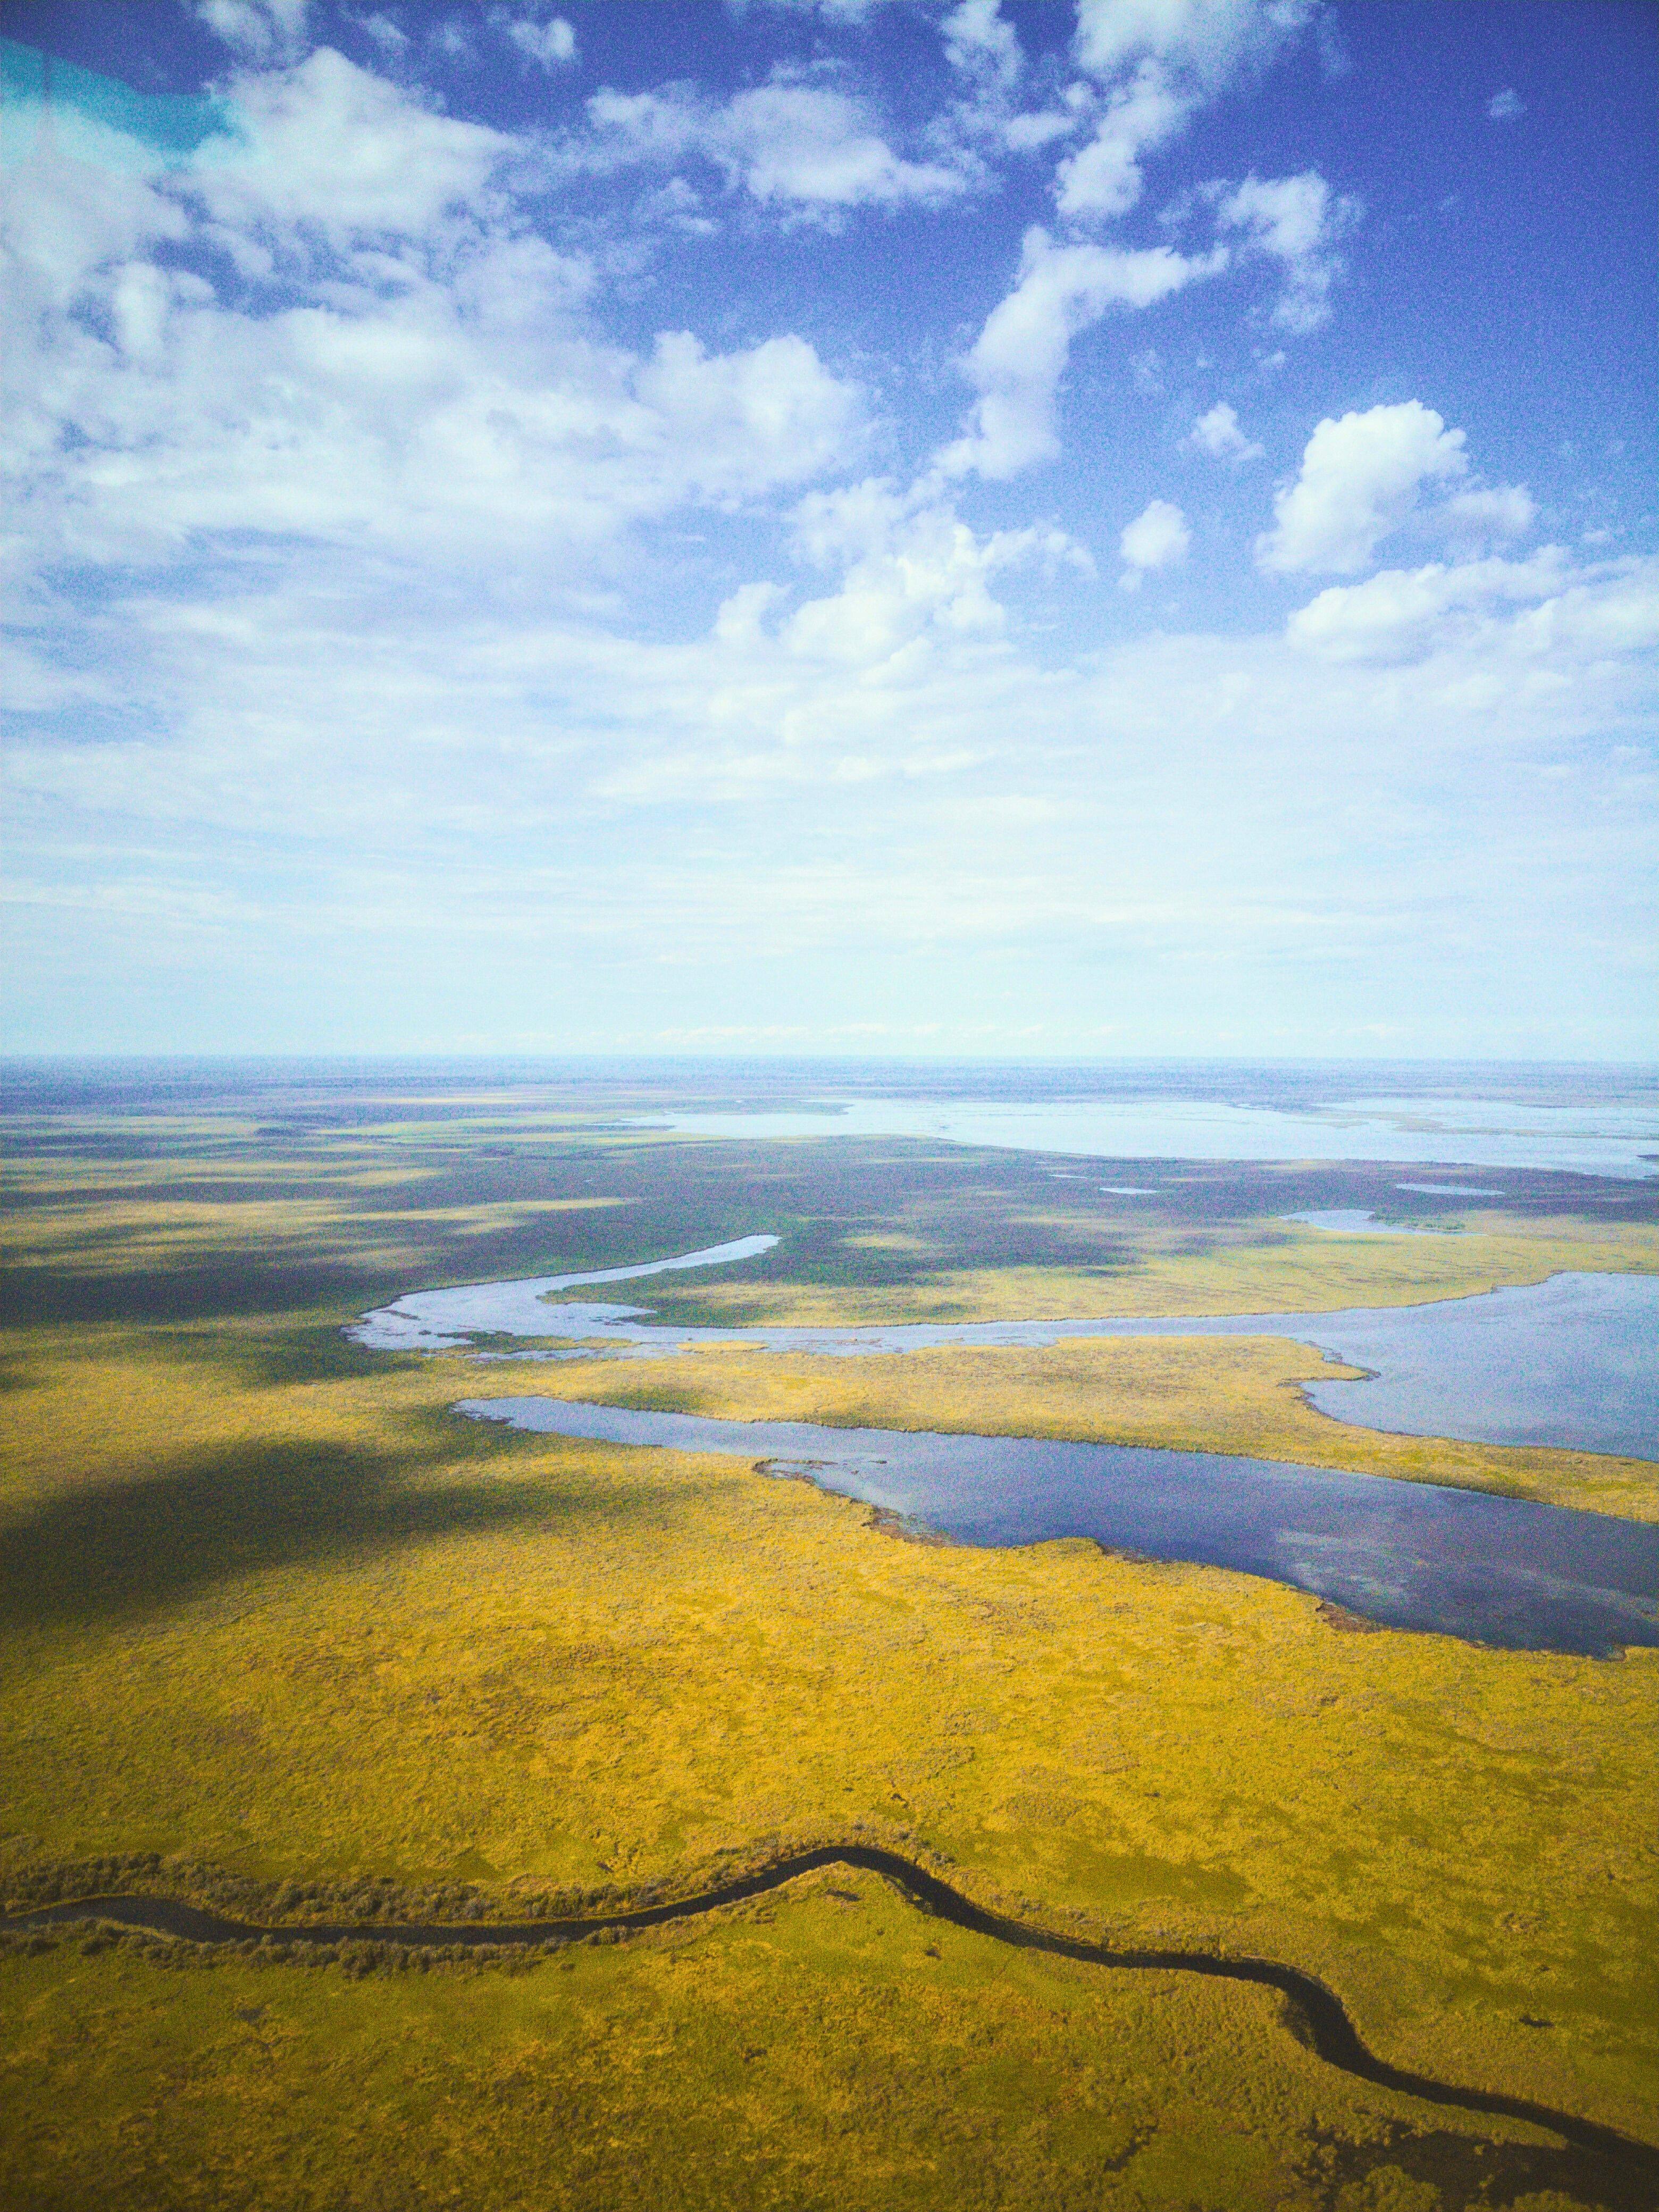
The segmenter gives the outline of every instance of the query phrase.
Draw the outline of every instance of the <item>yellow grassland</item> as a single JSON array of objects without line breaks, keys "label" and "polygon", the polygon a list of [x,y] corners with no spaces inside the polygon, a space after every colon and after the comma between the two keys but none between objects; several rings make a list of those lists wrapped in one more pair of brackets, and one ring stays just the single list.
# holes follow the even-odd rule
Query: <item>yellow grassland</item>
[{"label": "yellow grassland", "polygon": [[[14,1394],[8,1463],[24,1470],[8,1534],[38,1577],[15,1587],[2,1700],[10,1850],[21,1864],[150,1849],[274,1878],[471,1876],[505,1900],[517,1884],[684,1882],[787,1841],[864,1832],[945,1853],[974,1893],[1130,1941],[1217,1943],[1285,1959],[1331,1981],[1373,2045],[1397,2062],[1650,2130],[1656,1664],[1488,1651],[1440,1637],[1336,1632],[1302,1594],[1237,1575],[1109,1560],[1080,1542],[1002,1553],[902,1546],[870,1532],[863,1509],[732,1462],[505,1435],[445,1413],[480,1376],[458,1359],[390,1367],[361,1378],[280,1384],[259,1378],[270,1325],[221,1322],[197,1329],[44,1331]],[[104,1549],[60,1588],[45,1570],[91,1498]]]},{"label": "yellow grassland", "polygon": [[[1046,1352],[946,1352],[846,1362],[718,1349],[659,1362],[510,1369],[343,1352],[349,1299],[284,1312],[10,1330],[0,1505],[0,1864],[13,1887],[40,1869],[113,1853],[161,1852],[168,1887],[206,1896],[215,1869],[279,1882],[471,1881],[492,1911],[572,1887],[684,1890],[790,1844],[859,1834],[945,1861],[958,1887],[1000,1907],[1123,1942],[1212,1945],[1284,1959],[1334,1986],[1372,2048],[1405,2067],[1543,2100],[1659,2139],[1652,1952],[1659,1656],[1607,1662],[1334,1628],[1306,1595],[1237,1575],[1113,1559],[1079,1542],[1000,1552],[906,1546],[872,1532],[864,1509],[732,1462],[511,1435],[452,1415],[458,1397],[546,1389],[738,1414],[1173,1443],[1483,1486],[1651,1519],[1654,1469],[1632,1462],[1380,1437],[1316,1415],[1299,1395],[1319,1356],[1279,1340],[1075,1341]],[[1360,2087],[1303,2051],[1261,1993],[1032,1959],[923,1919],[871,1877],[829,1873],[734,1915],[536,1966],[349,1978],[337,1967],[155,1965],[120,1949],[0,1957],[0,2199],[45,2208],[548,2206],[1190,2207],[1433,2212],[1476,2197],[1475,2144],[1540,2139]],[[638,1301],[784,1322],[1316,1309],[1465,1295],[1570,1268],[1655,1268],[1651,1231],[1481,1216],[1447,1238],[1334,1238],[1284,1224],[1133,1231],[1110,1268],[964,1268],[890,1285],[651,1283]],[[21,1170],[20,1256],[57,1279],[293,1255],[465,1280],[471,1237],[611,1198],[378,1199],[427,1178],[450,1133],[385,1126],[249,1188],[246,1163],[195,1156]],[[1548,2212],[1579,2203],[1565,2174],[1515,2201]],[[1443,2145],[1435,2185],[1396,2124]]]},{"label": "yellow grassland", "polygon": [[[1470,2183],[1492,2173],[1494,2144],[1542,2143],[1533,2130],[1440,2113],[1429,2147],[1392,2148],[1422,2116],[1413,2102],[1336,2076],[1286,2034],[1273,1995],[1166,1973],[1115,1975],[1021,1954],[916,1916],[876,1879],[837,1869],[803,1879],[766,1905],[510,1974],[495,1968],[349,1980],[338,1972],[242,1963],[164,1972],[115,1951],[6,1961],[0,2088],[11,2122],[0,2142],[0,2188],[11,2200],[137,2212],[187,2205],[280,2207],[283,2212],[405,2212],[405,2208],[791,2208],[839,2212],[1146,2211],[1149,2206],[1278,2207],[1283,2212],[1428,2212],[1445,2200],[1398,2157]],[[1529,2197],[1534,2212],[1569,2212],[1580,2198],[1556,2190]]]},{"label": "yellow grassland", "polygon": [[[1389,1306],[1482,1294],[1501,1286],[1537,1283],[1561,1272],[1659,1273],[1659,1235],[1649,1225],[1606,1224],[1565,1218],[1521,1219],[1494,1213],[1480,1216],[1478,1226],[1436,1236],[1335,1235],[1295,1223],[1243,1224],[1203,1231],[1134,1227],[1133,1261],[1106,1270],[1016,1267],[933,1273],[921,1284],[854,1285],[775,1283],[742,1286],[701,1278],[688,1296],[736,1324],[764,1321],[781,1325],[895,1322],[915,1319],[979,1321],[1067,1317],[1158,1316],[1249,1312],[1334,1311],[1352,1306]],[[667,1302],[675,1291],[653,1284],[651,1295]],[[1121,1220],[1109,1224],[1116,1237],[1126,1234]]]}]

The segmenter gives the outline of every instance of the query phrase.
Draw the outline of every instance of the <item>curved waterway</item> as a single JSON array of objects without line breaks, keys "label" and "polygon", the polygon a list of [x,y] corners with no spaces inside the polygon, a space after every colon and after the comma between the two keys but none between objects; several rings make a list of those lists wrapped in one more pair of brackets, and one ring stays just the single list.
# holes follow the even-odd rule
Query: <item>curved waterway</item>
[{"label": "curved waterway", "polygon": [[1520,1650],[1556,1650],[1606,1657],[1632,1644],[1659,1646],[1659,1526],[1486,1493],[1244,1457],[1048,1439],[853,1429],[785,1421],[735,1421],[534,1396],[461,1401],[457,1413],[535,1433],[750,1459],[762,1473],[805,1478],[963,1544],[1003,1547],[1075,1536],[1158,1560],[1200,1563],[1268,1577],[1313,1593],[1376,1623]]},{"label": "curved waterway", "polygon": [[1374,2085],[1441,2106],[1539,2125],[1620,2175],[1659,2176],[1659,2149],[1591,2121],[1527,2100],[1459,2086],[1389,2065],[1366,2048],[1338,1996],[1317,1978],[1276,1961],[1175,1950],[1120,1950],[1007,1918],[975,1903],[932,1872],[896,1853],[867,1844],[847,1843],[804,1850],[696,1897],[619,1911],[605,1917],[515,1923],[407,1924],[351,1923],[264,1925],[238,1921],[167,1897],[118,1896],[43,1905],[0,1918],[0,1929],[20,1931],[97,1920],[204,1943],[258,1942],[328,1945],[353,1941],[425,1948],[540,1945],[579,1940],[603,1930],[639,1930],[705,1915],[775,1891],[806,1873],[836,1865],[873,1874],[891,1881],[914,1905],[939,1919],[1014,1947],[1109,1969],[1186,1972],[1276,1989],[1287,2001],[1305,2039],[1325,2063]]},{"label": "curved waterway", "polygon": [[1311,1402],[1333,1419],[1376,1431],[1509,1445],[1536,1445],[1659,1460],[1659,1275],[1574,1273],[1479,1296],[1407,1306],[1315,1312],[877,1326],[685,1328],[653,1324],[647,1308],[561,1300],[565,1289],[740,1261],[770,1248],[778,1239],[760,1236],[634,1267],[416,1291],[366,1316],[347,1333],[367,1348],[428,1352],[466,1348],[482,1335],[562,1342],[566,1350],[477,1355],[522,1358],[663,1355],[703,1343],[737,1343],[775,1352],[855,1357],[950,1347],[1044,1347],[1070,1338],[1275,1335],[1314,1346],[1334,1362],[1368,1370],[1364,1381],[1317,1378],[1305,1387]]}]

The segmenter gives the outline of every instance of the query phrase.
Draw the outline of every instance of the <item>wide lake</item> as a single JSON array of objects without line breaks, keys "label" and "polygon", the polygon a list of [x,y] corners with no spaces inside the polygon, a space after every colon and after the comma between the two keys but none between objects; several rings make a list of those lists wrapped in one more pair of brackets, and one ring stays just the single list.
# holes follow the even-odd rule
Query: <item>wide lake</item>
[{"label": "wide lake", "polygon": [[1194,1561],[1272,1578],[1319,1595],[1374,1621],[1404,1629],[1437,1631],[1510,1649],[1552,1649],[1609,1656],[1625,1644],[1659,1645],[1659,1528],[1527,1501],[1247,1458],[1047,1440],[847,1429],[789,1422],[739,1422],[529,1396],[463,1401],[457,1412],[523,1431],[686,1452],[735,1455],[878,1506],[967,1545],[1006,1546],[1076,1536],[1164,1561]]},{"label": "wide lake", "polygon": [[773,1111],[672,1112],[641,1120],[637,1126],[712,1138],[749,1139],[902,1137],[1099,1159],[1278,1161],[1343,1160],[1571,1172],[1633,1180],[1659,1175],[1659,1117],[1651,1103],[1622,1099],[1547,1106],[1496,1098],[1379,1097],[1291,1107],[1177,1097],[1085,1099],[833,1098]]}]

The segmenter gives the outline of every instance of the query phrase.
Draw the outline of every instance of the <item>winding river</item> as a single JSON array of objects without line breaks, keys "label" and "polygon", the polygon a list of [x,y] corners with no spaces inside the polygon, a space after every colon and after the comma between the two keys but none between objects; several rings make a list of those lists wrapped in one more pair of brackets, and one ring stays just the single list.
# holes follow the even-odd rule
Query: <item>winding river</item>
[{"label": "winding river", "polygon": [[[1242,1458],[1009,1437],[945,1437],[781,1423],[733,1423],[536,1397],[465,1401],[458,1412],[535,1431],[679,1449],[760,1455],[763,1472],[807,1476],[971,1542],[1006,1543],[1076,1533],[1159,1557],[1231,1565],[1317,1590],[1371,1618],[1517,1645],[1611,1652],[1626,1643],[1659,1644],[1659,1529],[1492,1496]],[[649,1326],[639,1307],[552,1301],[560,1291],[754,1257],[777,1240],[757,1236],[635,1267],[415,1292],[367,1316],[349,1333],[368,1348],[428,1352],[463,1348],[482,1335],[563,1340],[567,1348],[507,1356],[658,1355],[689,1344],[734,1340],[773,1349],[856,1356],[953,1345],[1046,1345],[1070,1337],[1269,1334],[1291,1337],[1377,1373],[1365,1383],[1316,1382],[1309,1394],[1340,1419],[1356,1415],[1325,1401],[1330,1391],[1366,1391],[1364,1425],[1496,1442],[1561,1442],[1655,1456],[1659,1281],[1632,1276],[1572,1276],[1482,1298],[1344,1313],[840,1328],[686,1329]],[[434,1949],[549,1946],[695,1918],[765,1895],[812,1871],[838,1865],[884,1877],[923,1912],[1003,1943],[1107,1969],[1178,1972],[1271,1988],[1285,1998],[1292,2027],[1324,2062],[1370,2083],[1443,2106],[1533,2124],[1563,2139],[1620,2205],[1641,2203],[1659,2179],[1659,2148],[1534,2101],[1450,2083],[1393,2067],[1367,2050],[1338,1996],[1315,1978],[1278,1961],[1197,1951],[1116,1949],[994,1913],[901,1854],[850,1841],[800,1851],[702,1894],[587,1918],[452,1923],[252,1923],[168,1897],[120,1895],[52,1902],[0,1916],[0,1930],[21,1932],[98,1921],[199,1943],[328,1946],[356,1942]]]},{"label": "winding river", "polygon": [[669,1260],[595,1273],[474,1284],[410,1293],[366,1316],[347,1333],[368,1349],[431,1352],[470,1348],[480,1336],[552,1340],[564,1350],[481,1355],[520,1358],[611,1356],[659,1357],[702,1344],[735,1343],[775,1352],[854,1358],[949,1347],[1044,1347],[1071,1338],[1275,1335],[1314,1346],[1335,1363],[1368,1370],[1367,1380],[1316,1379],[1305,1387],[1311,1401],[1334,1419],[1384,1431],[1505,1445],[1540,1445],[1659,1460],[1659,1275],[1562,1273],[1540,1284],[1413,1305],[1318,1312],[824,1327],[690,1328],[653,1324],[642,1307],[562,1300],[564,1290],[755,1257],[779,1240],[757,1235]]},{"label": "winding river", "polygon": [[769,1893],[811,1871],[840,1865],[891,1881],[913,1905],[939,1919],[1012,1946],[1108,1969],[1177,1972],[1276,1989],[1286,2000],[1303,2038],[1325,2063],[1372,2084],[1446,2107],[1527,2122],[1551,2131],[1620,2181],[1659,2179],[1659,2150],[1607,2127],[1525,2099],[1456,2085],[1391,2066],[1367,2049],[1338,1996],[1317,1978],[1273,1960],[1175,1950],[1120,1950],[1006,1917],[974,1902],[931,1871],[890,1850],[848,1842],[800,1851],[701,1895],[617,1911],[605,1917],[535,1922],[412,1924],[243,1923],[173,1898],[122,1895],[45,1905],[0,1918],[0,1929],[23,1931],[97,1920],[198,1942],[330,1945],[355,1942],[421,1948],[559,1945],[609,1930],[637,1931],[706,1915]]}]

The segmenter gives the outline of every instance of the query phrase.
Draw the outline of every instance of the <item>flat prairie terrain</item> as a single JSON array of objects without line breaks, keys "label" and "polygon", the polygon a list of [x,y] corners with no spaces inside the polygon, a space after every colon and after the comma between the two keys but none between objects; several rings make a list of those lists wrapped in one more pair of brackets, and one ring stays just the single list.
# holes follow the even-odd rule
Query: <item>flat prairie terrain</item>
[{"label": "flat prairie terrain", "polygon": [[[669,1361],[500,1368],[362,1352],[338,1333],[358,1310],[423,1283],[624,1263],[771,1228],[784,1242],[730,1279],[640,1284],[637,1301],[682,1319],[849,1320],[1381,1304],[1659,1259],[1644,1193],[1540,1176],[1534,1199],[1437,1240],[1330,1241],[1276,1218],[1293,1206],[1379,1203],[1384,1170],[1186,1170],[1149,1220],[1026,1159],[900,1146],[698,1146],[584,1125],[561,1104],[411,1099],[337,1114],[52,1116],[21,1133],[12,1199],[0,1735],[9,1898],[150,1888],[264,1918],[520,1917],[695,1890],[795,1844],[859,1838],[901,1849],[999,1911],[1115,1942],[1267,1955],[1326,1980],[1375,2052],[1395,2064],[1659,2137],[1654,2047],[1657,1655],[1607,1662],[1342,1626],[1303,1594],[1245,1577],[1109,1558],[1082,1542],[984,1552],[894,1542],[860,1507],[732,1462],[508,1434],[448,1412],[480,1383],[721,1413],[1202,1446],[1482,1486],[1652,1518],[1654,1469],[1640,1462],[1373,1436],[1313,1413],[1297,1387],[1322,1364],[1291,1343],[1124,1340],[848,1362],[712,1350]],[[1434,2107],[1344,2076],[1302,2046],[1273,1992],[1036,1957],[928,1919],[876,1877],[832,1869],[706,1920],[514,1964],[328,1954],[304,1964],[77,1932],[14,1941],[0,1964],[0,2191],[19,2206],[880,2206],[1331,2207],[1340,2212],[1637,2205],[1634,2185],[1536,2128]]]}]

